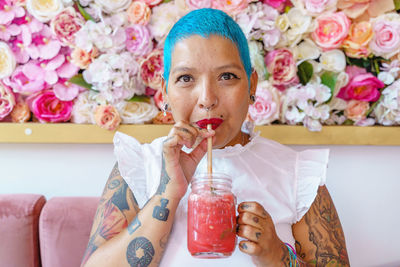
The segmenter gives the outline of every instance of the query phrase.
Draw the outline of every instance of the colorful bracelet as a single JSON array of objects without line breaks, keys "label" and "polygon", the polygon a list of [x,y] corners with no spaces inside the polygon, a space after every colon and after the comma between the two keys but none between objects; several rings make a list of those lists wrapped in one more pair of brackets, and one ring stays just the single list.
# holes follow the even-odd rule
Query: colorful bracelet
[{"label": "colorful bracelet", "polygon": [[297,255],[295,249],[289,244],[288,243],[284,243],[288,249],[290,257],[290,267],[295,267],[300,266],[297,260]]}]

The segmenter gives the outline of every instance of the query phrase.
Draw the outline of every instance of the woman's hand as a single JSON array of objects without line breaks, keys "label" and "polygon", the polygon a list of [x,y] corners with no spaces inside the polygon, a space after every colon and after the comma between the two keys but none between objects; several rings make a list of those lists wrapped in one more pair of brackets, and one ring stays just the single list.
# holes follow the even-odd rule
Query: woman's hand
[{"label": "woman's hand", "polygon": [[[163,160],[162,165],[160,186],[158,192],[167,190],[172,197],[182,198],[186,192],[189,183],[196,169],[198,164],[207,151],[207,137],[214,136],[215,132],[213,130],[199,129],[184,121],[179,121],[172,128],[163,144]],[[184,145],[189,148],[196,147],[189,155],[181,150]]]},{"label": "woman's hand", "polygon": [[283,242],[279,238],[276,233],[274,224],[270,216],[260,204],[256,202],[242,202],[238,207],[238,211],[239,213],[237,221],[238,222],[237,235],[246,239],[239,243],[239,247],[241,251],[252,256],[252,259],[256,266],[283,266],[282,257],[287,250]]}]

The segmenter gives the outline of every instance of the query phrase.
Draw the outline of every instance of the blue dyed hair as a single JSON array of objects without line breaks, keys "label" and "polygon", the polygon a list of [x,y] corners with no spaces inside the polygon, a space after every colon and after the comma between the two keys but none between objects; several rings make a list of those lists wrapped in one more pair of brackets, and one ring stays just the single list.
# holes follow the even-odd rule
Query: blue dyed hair
[{"label": "blue dyed hair", "polygon": [[170,31],[165,41],[164,48],[164,72],[163,76],[167,87],[170,72],[171,58],[171,54],[173,51],[176,43],[193,35],[199,35],[205,38],[209,37],[211,35],[218,35],[229,39],[235,44],[239,52],[240,57],[248,78],[249,90],[250,88],[251,62],[247,40],[243,32],[237,23],[232,18],[222,11],[216,9],[206,8],[202,9],[198,9],[190,12],[177,21]]}]

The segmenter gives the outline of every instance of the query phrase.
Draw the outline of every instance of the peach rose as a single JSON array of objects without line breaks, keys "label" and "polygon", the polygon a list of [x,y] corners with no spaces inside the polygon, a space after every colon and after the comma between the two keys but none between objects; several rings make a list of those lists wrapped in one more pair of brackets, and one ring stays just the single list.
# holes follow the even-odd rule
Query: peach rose
[{"label": "peach rose", "polygon": [[163,51],[158,49],[157,49],[155,50],[154,50],[141,62],[140,67],[140,74],[139,74],[144,84],[149,87],[156,90],[162,89],[161,88],[163,69]]},{"label": "peach rose", "polygon": [[11,116],[12,122],[23,123],[29,121],[30,117],[31,119],[31,113],[28,104],[25,102],[18,102],[11,113]]},{"label": "peach rose", "polygon": [[361,21],[363,22],[356,23],[351,25],[348,36],[344,41],[343,44],[344,49],[347,56],[355,58],[367,58],[370,52],[368,45],[373,36],[373,32],[371,23],[367,21]]},{"label": "peach rose", "polygon": [[156,117],[152,119],[152,123],[155,124],[173,124],[175,123],[171,112],[166,112],[166,114],[164,117],[164,112],[160,111],[156,116]]},{"label": "peach rose", "polygon": [[119,125],[121,123],[121,119],[119,114],[117,110],[114,106],[110,105],[99,105],[95,110],[94,118],[97,125],[98,125],[102,128],[112,131],[116,129]]},{"label": "peach rose", "polygon": [[127,11],[129,23],[130,22],[133,24],[147,25],[150,19],[151,11],[150,7],[145,3],[140,1],[133,1],[131,5],[129,7]]},{"label": "peach rose", "polygon": [[246,8],[247,8],[249,1],[247,0],[214,0],[212,3],[212,8],[218,9],[223,11],[229,14],[230,15],[235,15],[237,14]]},{"label": "peach rose", "polygon": [[343,12],[337,12],[335,13],[325,13],[321,15],[316,18],[317,27],[315,31],[312,33],[312,37],[315,41],[318,46],[325,50],[328,50],[338,48],[342,45],[343,40],[345,39],[348,34],[349,29],[350,25],[350,21]]},{"label": "peach rose", "polygon": [[390,11],[395,8],[393,0],[338,0],[337,8],[342,10],[347,16],[353,19],[357,18],[363,15],[364,19],[362,20],[367,20],[371,17],[376,17],[382,14]]},{"label": "peach rose", "polygon": [[92,62],[99,54],[98,48],[94,47],[93,48],[90,52],[86,52],[85,50],[79,48],[75,48],[71,54],[71,62],[82,69],[87,69],[88,67]]},{"label": "peach rose", "polygon": [[344,113],[347,118],[352,120],[356,122],[362,120],[366,118],[366,114],[370,107],[368,102],[355,100],[350,100],[347,105],[346,109],[345,109]]},{"label": "peach rose", "polygon": [[11,89],[0,81],[0,120],[4,119],[8,114],[10,114],[13,109],[15,105],[15,97]]}]

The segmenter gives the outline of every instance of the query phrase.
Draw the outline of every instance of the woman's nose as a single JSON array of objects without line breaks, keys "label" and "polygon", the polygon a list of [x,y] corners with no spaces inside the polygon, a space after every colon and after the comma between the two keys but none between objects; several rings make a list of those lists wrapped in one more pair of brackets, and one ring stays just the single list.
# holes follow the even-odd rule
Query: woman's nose
[{"label": "woman's nose", "polygon": [[218,99],[214,92],[215,89],[211,84],[207,83],[208,84],[203,84],[199,98],[199,107],[208,111],[215,108],[216,107],[218,103]]}]

